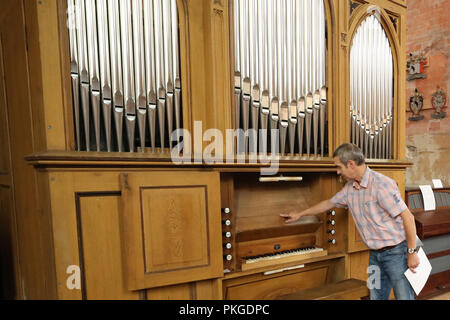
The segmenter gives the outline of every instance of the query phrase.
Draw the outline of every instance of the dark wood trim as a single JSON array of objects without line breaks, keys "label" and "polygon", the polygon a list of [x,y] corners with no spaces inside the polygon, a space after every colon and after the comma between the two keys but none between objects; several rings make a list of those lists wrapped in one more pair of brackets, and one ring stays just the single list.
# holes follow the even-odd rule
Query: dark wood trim
[{"label": "dark wood trim", "polygon": [[81,288],[82,300],[87,300],[86,285],[85,273],[84,252],[83,242],[82,237],[81,214],[81,208],[80,201],[81,195],[77,193],[75,193],[75,202],[76,214],[77,226],[78,248],[80,269],[81,277]]},{"label": "dark wood trim", "polygon": [[450,289],[450,269],[445,271],[431,275],[428,280],[425,286],[417,298],[421,300],[425,300],[429,298],[449,291]]},{"label": "dark wood trim", "polygon": [[450,233],[450,208],[443,208],[441,209],[437,208],[437,210],[420,212],[414,213],[415,222],[417,231],[417,234],[421,240],[422,239],[445,234]]},{"label": "dark wood trim", "polygon": [[[248,157],[243,160],[234,159],[231,163],[227,163],[225,158],[222,163],[214,164],[208,164],[202,161],[197,163],[192,159],[186,159],[187,163],[177,164],[172,161],[169,153],[161,154],[157,153],[153,154],[149,153],[122,153],[114,152],[110,153],[102,152],[78,152],[50,151],[51,152],[36,153],[26,156],[25,159],[31,166],[40,167],[76,168],[83,167],[168,167],[181,168],[199,168],[218,169],[224,172],[246,170],[258,170],[262,168],[270,168],[272,164],[270,159],[264,160],[267,164],[250,160]],[[336,167],[332,158],[324,158],[320,160],[306,160],[294,157],[287,157],[279,157],[278,164],[279,170],[308,170],[306,171],[336,172]],[[386,168],[394,170],[403,170],[412,165],[410,162],[393,160],[388,162],[375,160],[371,160],[366,162],[369,167],[373,169],[381,169]]]},{"label": "dark wood trim", "polygon": [[448,250],[442,251],[429,254],[427,254],[427,258],[429,259],[433,259],[444,256],[450,255],[450,249]]}]

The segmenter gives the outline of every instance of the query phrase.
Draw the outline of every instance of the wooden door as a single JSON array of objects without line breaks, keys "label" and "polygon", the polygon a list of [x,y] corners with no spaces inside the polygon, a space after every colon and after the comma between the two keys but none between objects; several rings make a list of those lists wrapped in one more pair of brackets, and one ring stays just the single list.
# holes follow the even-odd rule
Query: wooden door
[{"label": "wooden door", "polygon": [[144,173],[121,173],[121,211],[126,284],[129,290],[135,290],[216,278],[223,276],[221,236],[220,183],[218,172],[187,172],[179,173],[171,171],[160,171]]}]

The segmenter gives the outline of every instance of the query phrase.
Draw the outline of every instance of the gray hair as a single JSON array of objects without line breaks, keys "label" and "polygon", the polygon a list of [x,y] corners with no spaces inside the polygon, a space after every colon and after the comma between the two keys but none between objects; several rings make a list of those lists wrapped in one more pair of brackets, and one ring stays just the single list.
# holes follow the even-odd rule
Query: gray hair
[{"label": "gray hair", "polygon": [[365,159],[363,154],[360,148],[353,144],[349,143],[345,143],[341,145],[334,151],[333,156],[334,157],[338,157],[341,163],[347,166],[349,160],[353,160],[358,166],[363,164],[365,163]]}]

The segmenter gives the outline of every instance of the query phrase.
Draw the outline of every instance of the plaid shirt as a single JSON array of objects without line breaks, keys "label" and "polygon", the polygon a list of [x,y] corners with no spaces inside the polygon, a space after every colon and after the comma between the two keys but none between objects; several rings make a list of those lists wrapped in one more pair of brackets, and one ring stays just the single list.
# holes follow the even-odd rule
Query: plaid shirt
[{"label": "plaid shirt", "polygon": [[398,215],[408,208],[401,197],[400,192],[395,181],[367,167],[360,185],[355,181],[350,181],[344,186],[342,190],[335,195],[330,200],[334,206],[339,208],[348,207],[352,215],[354,221],[364,243],[371,249],[377,249],[398,244],[406,239],[402,218]]}]

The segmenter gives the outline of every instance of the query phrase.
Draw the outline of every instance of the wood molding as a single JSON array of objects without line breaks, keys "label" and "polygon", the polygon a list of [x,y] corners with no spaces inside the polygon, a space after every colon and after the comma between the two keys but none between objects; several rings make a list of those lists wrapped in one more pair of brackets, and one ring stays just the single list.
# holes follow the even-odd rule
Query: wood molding
[{"label": "wood molding", "polygon": [[[149,167],[172,167],[181,169],[183,168],[228,169],[262,168],[271,166],[267,164],[254,163],[247,158],[242,162],[207,164],[203,162],[196,163],[192,160],[190,163],[176,164],[166,155],[159,155],[140,153],[108,153],[86,152],[63,152],[55,151],[51,152],[36,153],[25,157],[28,164],[38,167],[58,168],[81,167],[87,168],[110,167]],[[310,169],[314,171],[314,169],[329,171],[335,171],[336,168],[332,159],[316,160],[302,160],[297,158],[285,157],[279,157],[279,169],[287,168]],[[366,161],[367,165],[372,168],[390,168],[393,170],[401,170],[411,166],[412,163],[400,160],[392,160],[388,161],[371,159]]]}]

